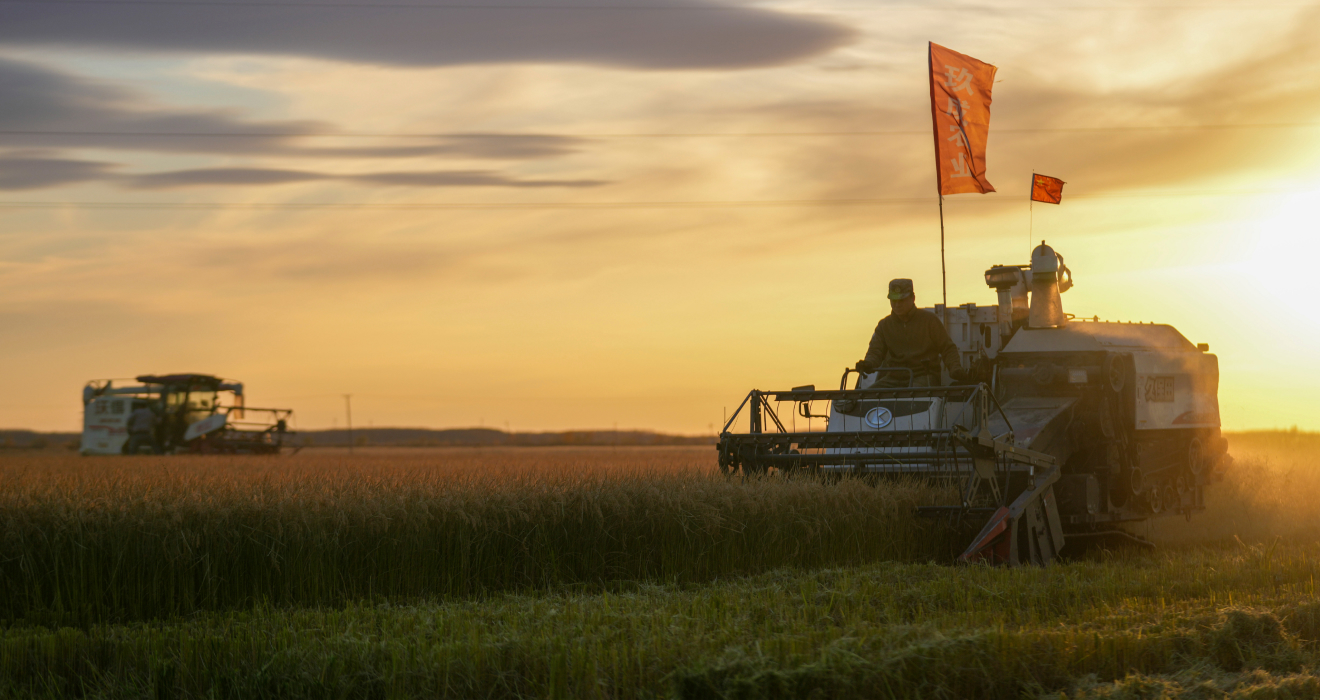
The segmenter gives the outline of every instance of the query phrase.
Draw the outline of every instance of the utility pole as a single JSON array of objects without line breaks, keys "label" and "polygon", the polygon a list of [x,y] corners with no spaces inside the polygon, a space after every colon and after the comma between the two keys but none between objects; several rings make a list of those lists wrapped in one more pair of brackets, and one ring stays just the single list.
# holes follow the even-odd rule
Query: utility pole
[{"label": "utility pole", "polygon": [[351,415],[351,394],[343,394],[346,402],[346,412],[349,449],[351,455],[354,450],[354,445]]}]

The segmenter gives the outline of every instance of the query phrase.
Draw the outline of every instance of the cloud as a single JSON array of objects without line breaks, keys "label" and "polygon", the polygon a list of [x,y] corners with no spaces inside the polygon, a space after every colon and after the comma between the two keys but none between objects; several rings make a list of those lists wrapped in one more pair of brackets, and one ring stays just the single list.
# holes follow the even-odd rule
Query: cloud
[{"label": "cloud", "polygon": [[419,67],[503,63],[567,63],[656,70],[735,69],[783,65],[825,53],[855,40],[855,30],[822,18],[702,0],[612,0],[609,7],[569,8],[529,8],[538,3],[522,0],[513,8],[466,6],[446,9],[392,6],[315,7],[203,4],[61,4],[25,3],[0,5],[0,45],[66,47],[191,53],[300,56],[369,64]]},{"label": "cloud", "polygon": [[222,245],[195,252],[185,263],[229,275],[239,270],[244,277],[274,279],[303,283],[311,281],[396,280],[430,276],[460,263],[452,254],[424,246],[400,246],[377,240],[367,243],[337,234],[323,234],[303,239],[247,244]]},{"label": "cloud", "polygon": [[[1025,193],[1033,169],[1066,179],[1065,204],[1078,196],[1203,189],[1210,182],[1231,190],[1243,179],[1286,180],[1316,157],[1315,126],[1294,128],[1250,128],[1254,124],[1315,124],[1320,95],[1310,87],[1320,80],[1320,9],[1302,13],[1282,36],[1242,48],[1244,56],[1233,60],[1185,62],[1167,47],[1154,53],[1143,76],[1109,70],[1125,59],[1114,47],[1064,46],[1051,64],[1025,60],[1016,46],[979,56],[1001,64],[990,126],[989,178],[1001,191],[995,195],[950,197],[949,205],[978,207],[989,215],[1001,211],[986,205]],[[759,130],[821,134],[787,142],[777,154],[779,172],[811,175],[797,180],[810,186],[799,198],[828,199],[934,197],[929,105],[924,89],[881,101],[866,95],[746,103],[709,116],[712,122],[744,123],[755,116]],[[886,221],[928,216],[929,205],[912,205],[883,208]],[[1099,64],[1106,79],[1092,79],[1080,70],[1062,71],[1057,66],[1089,67]],[[1054,48],[1030,45],[1023,49],[1028,59]],[[1243,128],[1197,128],[1204,125],[1239,125]],[[858,135],[866,131],[895,133]]]},{"label": "cloud", "polygon": [[28,190],[52,187],[75,183],[114,178],[117,164],[103,162],[42,156],[37,154],[18,153],[0,158],[0,190]]},{"label": "cloud", "polygon": [[[307,121],[250,121],[239,118],[230,110],[182,110],[156,106],[143,95],[119,86],[93,81],[23,61],[0,58],[0,93],[6,96],[0,103],[0,131],[67,132],[55,136],[33,137],[18,135],[5,138],[40,139],[67,147],[125,147],[125,138],[101,135],[107,132],[170,133],[247,133],[278,132],[284,134],[308,134],[326,132],[329,124]],[[240,146],[260,150],[288,143],[289,136],[252,136],[241,140]],[[153,139],[151,150],[199,150],[198,144],[181,139]],[[221,142],[204,142],[200,150],[220,150]],[[86,136],[72,133],[91,131]],[[128,147],[142,147],[129,141]]]},{"label": "cloud", "polygon": [[546,135],[480,134],[462,134],[428,137],[422,136],[414,140],[424,142],[416,145],[392,146],[317,147],[302,146],[290,151],[291,155],[314,157],[386,158],[429,156],[444,156],[462,158],[520,160],[549,158],[571,154],[579,150],[587,140],[569,136]]},{"label": "cloud", "polygon": [[289,169],[249,167],[223,167],[190,169],[141,174],[122,173],[123,166],[116,163],[56,157],[38,152],[18,152],[0,155],[0,190],[27,190],[90,182],[102,182],[130,189],[155,190],[210,186],[255,186],[330,181],[382,186],[413,187],[508,187],[512,188],[591,187],[602,185],[604,181],[584,180],[522,179],[491,171],[458,170],[454,171],[411,171],[341,174]]},{"label": "cloud", "polygon": [[343,179],[373,185],[420,187],[472,186],[491,186],[525,188],[568,187],[580,188],[604,185],[606,181],[592,180],[528,180],[509,178],[500,174],[484,171],[437,171],[433,172],[390,172],[347,176]]},{"label": "cloud", "polygon": [[530,180],[514,178],[490,171],[443,171],[387,172],[359,174],[334,174],[295,170],[264,168],[200,168],[109,178],[130,189],[165,189],[204,186],[266,185],[321,181],[336,181],[375,185],[417,187],[503,187],[526,188],[565,187],[577,188],[599,186],[605,182],[591,180]]},{"label": "cloud", "polygon": [[355,146],[309,146],[304,136],[335,136],[339,131],[329,122],[305,120],[249,120],[233,110],[190,110],[158,105],[146,95],[120,86],[91,80],[20,60],[0,58],[0,132],[1,142],[24,148],[86,148],[163,152],[218,153],[229,155],[285,155],[298,157],[380,159],[432,156],[437,157],[519,160],[555,157],[575,152],[584,142],[577,138],[547,135],[520,135],[476,134],[398,139],[387,145]]}]

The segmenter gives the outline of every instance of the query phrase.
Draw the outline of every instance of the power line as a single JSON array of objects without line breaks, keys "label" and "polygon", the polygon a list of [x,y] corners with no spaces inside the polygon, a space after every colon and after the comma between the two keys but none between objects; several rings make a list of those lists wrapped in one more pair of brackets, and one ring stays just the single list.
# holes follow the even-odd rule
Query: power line
[{"label": "power line", "polygon": [[[172,210],[557,210],[670,209],[790,207],[855,207],[929,204],[936,201],[935,197],[914,197],[908,198],[766,200],[652,201],[588,202],[494,202],[490,203],[436,202],[390,203],[347,202],[283,203],[240,202],[105,202],[83,201],[0,201],[0,209],[48,210],[70,208],[96,210],[130,210],[149,209]],[[1264,188],[1235,190],[1187,190],[1159,192],[1077,193],[1069,195],[1069,199],[1106,199],[1246,196],[1311,192],[1294,188]],[[961,198],[962,203],[991,204],[1022,204],[1015,196]]]},{"label": "power line", "polygon": [[[699,138],[782,138],[844,136],[929,136],[929,130],[873,130],[794,132],[624,132],[506,133],[457,132],[376,133],[362,132],[202,132],[114,131],[22,130],[0,130],[0,136],[195,138],[288,138],[422,139],[480,140],[523,139],[632,139]],[[1108,126],[1015,128],[995,129],[996,134],[1080,133],[1111,132],[1173,131],[1312,128],[1320,126],[1320,122],[1295,122],[1290,123]]]}]

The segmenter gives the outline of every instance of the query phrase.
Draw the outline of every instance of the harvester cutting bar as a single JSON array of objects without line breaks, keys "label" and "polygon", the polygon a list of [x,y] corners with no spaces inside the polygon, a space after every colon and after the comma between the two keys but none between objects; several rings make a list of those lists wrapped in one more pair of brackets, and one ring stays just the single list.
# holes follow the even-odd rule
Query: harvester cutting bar
[{"label": "harvester cutting bar", "polygon": [[[894,432],[801,432],[742,434],[725,434],[721,439],[732,454],[755,454],[757,460],[769,463],[795,463],[805,465],[834,464],[849,464],[864,460],[879,460],[898,463],[927,463],[933,460],[970,460],[971,454],[956,443],[950,443],[951,430],[923,430]],[[843,452],[813,453],[804,450],[879,450],[875,452],[849,453]]]},{"label": "harvester cutting bar", "polygon": [[[945,387],[919,387],[818,390],[809,386],[786,391],[751,391],[725,425],[719,445],[721,466],[727,471],[762,472],[769,468],[833,467],[885,473],[897,472],[961,477],[973,471],[979,462],[998,460],[1007,469],[1052,466],[1050,457],[1012,446],[1011,425],[983,384]],[[825,417],[811,412],[812,401],[828,401],[832,412],[825,431],[799,431],[786,428],[771,400],[794,402],[797,414],[809,419]],[[989,432],[989,414],[997,410],[1009,432],[996,437]],[[731,428],[746,414],[748,432],[735,434]]]},{"label": "harvester cutting bar", "polygon": [[[995,563],[1046,563],[1056,556],[1064,541],[1052,487],[1060,475],[1055,456],[1016,445],[1011,420],[986,386],[979,384],[947,387],[918,387],[816,391],[813,386],[772,392],[751,391],[724,427],[718,446],[720,465],[725,472],[764,473],[773,468],[783,471],[807,469],[824,473],[908,477],[956,487],[959,505],[931,505],[917,509],[920,516],[946,518],[953,524],[986,523],[961,560]],[[830,411],[825,431],[787,430],[771,400],[794,402],[795,414],[809,419],[826,417],[811,411],[811,401],[829,401]],[[745,414],[748,431],[734,433],[732,427]]]}]

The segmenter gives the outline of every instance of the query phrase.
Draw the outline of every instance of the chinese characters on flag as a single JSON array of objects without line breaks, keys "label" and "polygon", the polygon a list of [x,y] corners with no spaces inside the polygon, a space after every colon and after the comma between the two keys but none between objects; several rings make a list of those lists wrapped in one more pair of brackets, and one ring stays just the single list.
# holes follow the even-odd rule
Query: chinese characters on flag
[{"label": "chinese characters on flag", "polygon": [[965,193],[986,193],[996,191],[986,178],[986,152],[992,88],[996,71],[996,67],[930,42],[929,46],[930,86],[939,189],[940,195]]},{"label": "chinese characters on flag", "polygon": [[1059,179],[1034,173],[1031,194],[1031,200],[1055,204],[1060,204],[1063,186],[1065,182]]}]

